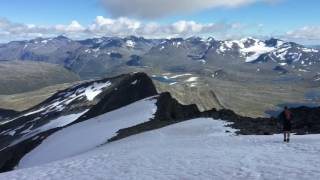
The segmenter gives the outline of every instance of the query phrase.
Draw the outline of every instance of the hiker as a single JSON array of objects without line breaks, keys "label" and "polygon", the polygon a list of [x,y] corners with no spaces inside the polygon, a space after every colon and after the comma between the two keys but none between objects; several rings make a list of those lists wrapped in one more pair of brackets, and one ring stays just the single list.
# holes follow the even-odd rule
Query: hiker
[{"label": "hiker", "polygon": [[284,138],[284,142],[288,142],[290,141],[290,137],[291,127],[292,114],[286,105],[283,112],[283,128]]}]

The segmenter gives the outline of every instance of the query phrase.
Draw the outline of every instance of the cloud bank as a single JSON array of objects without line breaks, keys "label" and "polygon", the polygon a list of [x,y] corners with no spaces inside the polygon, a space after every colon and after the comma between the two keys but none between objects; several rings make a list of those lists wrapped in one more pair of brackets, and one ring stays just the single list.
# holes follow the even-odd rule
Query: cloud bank
[{"label": "cloud bank", "polygon": [[318,41],[319,43],[320,39],[320,26],[305,26],[305,27],[295,30],[287,32],[286,35],[286,37],[293,39],[297,39],[297,40],[301,39],[301,40]]},{"label": "cloud bank", "polygon": [[159,18],[168,16],[173,15],[183,15],[199,11],[220,7],[227,7],[232,8],[242,6],[259,2],[273,2],[278,0],[101,0],[103,4],[109,13],[114,17],[125,17],[148,18],[146,19],[155,18]]},{"label": "cloud bank", "polygon": [[[0,42],[6,42],[14,40],[23,40],[41,37],[52,37],[60,35],[64,35],[74,39],[81,39],[106,36],[118,36],[123,37],[131,35],[142,36],[148,38],[186,37],[195,36],[211,36],[218,39],[230,39],[241,38],[247,36],[252,36],[264,39],[267,38],[274,37],[306,44],[320,44],[320,26],[307,26],[280,34],[272,35],[265,32],[261,34],[261,29],[266,28],[260,24],[261,25],[252,25],[237,23],[198,23],[194,21],[179,21],[169,24],[162,24],[151,22],[146,23],[138,20],[127,18],[106,18],[102,16],[97,16],[91,24],[83,25],[74,20],[69,24],[66,25],[60,24],[49,26],[43,26],[19,23],[12,22],[4,18],[0,18]],[[251,31],[251,35],[247,33]]]},{"label": "cloud bank", "polygon": [[101,16],[97,16],[93,23],[85,26],[81,24],[77,21],[73,21],[67,25],[39,26],[29,24],[15,23],[5,19],[0,19],[0,39],[3,41],[22,39],[28,39],[38,37],[48,37],[60,35],[62,34],[72,38],[85,38],[107,36],[126,36],[131,35],[142,36],[150,38],[177,37],[194,36],[200,36],[208,34],[220,34],[235,30],[239,30],[239,31],[245,27],[240,24],[214,23],[203,24],[192,21],[178,21],[171,24],[164,24],[166,25],[150,22],[152,23],[145,23],[137,20],[126,18],[106,18]]}]

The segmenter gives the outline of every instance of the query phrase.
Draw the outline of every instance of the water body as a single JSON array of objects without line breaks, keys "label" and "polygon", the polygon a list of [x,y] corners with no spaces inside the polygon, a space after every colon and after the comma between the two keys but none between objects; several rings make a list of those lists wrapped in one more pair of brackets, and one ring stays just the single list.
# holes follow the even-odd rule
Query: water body
[{"label": "water body", "polygon": [[305,97],[306,99],[311,101],[320,102],[320,89],[318,90],[312,90],[305,93]]},{"label": "water body", "polygon": [[152,76],[152,80],[153,79],[160,82],[169,84],[177,82],[176,81],[171,79],[160,76]]}]

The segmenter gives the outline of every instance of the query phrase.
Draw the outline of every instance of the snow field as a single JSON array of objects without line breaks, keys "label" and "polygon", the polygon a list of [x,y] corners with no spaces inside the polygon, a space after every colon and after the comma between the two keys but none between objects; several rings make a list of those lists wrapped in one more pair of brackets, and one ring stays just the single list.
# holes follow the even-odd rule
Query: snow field
[{"label": "snow field", "polygon": [[[184,122],[156,130],[140,134],[118,141],[110,143],[82,155],[40,166],[8,172],[0,175],[0,179],[19,179],[23,180],[28,179],[38,180],[55,179],[75,179],[79,180],[86,179],[134,179],[138,180],[171,179],[175,180],[182,179],[227,179],[242,179],[246,180],[257,179],[308,179],[312,180],[317,179],[320,175],[319,153],[320,149],[319,135],[293,136],[291,143],[287,144],[282,142],[282,135],[264,136],[235,136],[232,129],[224,127],[226,123],[218,120],[206,119],[201,118]],[[231,131],[231,133],[226,133],[226,130]]]}]

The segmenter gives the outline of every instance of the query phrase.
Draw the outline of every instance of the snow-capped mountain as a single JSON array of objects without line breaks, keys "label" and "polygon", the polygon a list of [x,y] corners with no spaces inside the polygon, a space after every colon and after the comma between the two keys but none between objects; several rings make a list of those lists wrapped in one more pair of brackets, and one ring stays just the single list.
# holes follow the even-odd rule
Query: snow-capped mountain
[{"label": "snow-capped mountain", "polygon": [[293,69],[301,71],[314,67],[319,68],[320,51],[316,49],[307,47],[291,42],[287,42],[277,39],[262,40],[251,38],[245,38],[238,40],[227,40],[223,41],[215,40],[212,38],[205,39],[193,37],[185,40],[180,38],[176,39],[163,40],[163,41],[148,52],[148,58],[144,61],[148,61],[153,56],[159,56],[159,60],[163,55],[163,58],[169,58],[177,64],[192,64],[193,66],[197,65],[192,62],[199,62],[199,64],[205,64],[206,69],[211,66],[216,66],[217,64],[227,64],[231,62],[240,66],[251,66],[247,64],[258,64],[262,67],[267,63],[266,67],[273,64],[273,69],[277,66],[283,66],[288,69]]},{"label": "snow-capped mountain", "polygon": [[124,38],[114,37],[108,37],[96,38],[79,41],[80,43],[84,45],[88,45],[90,47],[96,47],[105,48],[116,47],[121,48],[119,47],[125,48],[123,47],[135,49],[140,49],[147,48],[147,46],[152,46],[155,44],[155,40],[150,39],[146,39],[142,37],[130,36],[129,36]]},{"label": "snow-capped mountain", "polygon": [[[315,66],[318,68],[320,53],[318,49],[307,47],[291,42],[287,42],[277,39],[261,40],[253,38],[245,38],[238,40],[227,40],[223,41],[210,38],[205,38],[193,37],[185,39],[180,38],[166,39],[146,39],[142,37],[129,36],[124,38],[116,37],[106,37],[75,41],[62,36],[54,38],[42,38],[26,41],[16,41],[0,45],[0,59],[7,60],[22,60],[43,61],[51,63],[60,64],[86,78],[95,77],[117,69],[121,66],[125,69],[128,66],[152,66],[159,67],[158,64],[167,64],[173,62],[179,66],[185,66],[186,70],[191,68],[187,66],[198,67],[206,64],[206,68],[211,68],[218,63],[236,63],[240,66],[249,66],[250,63],[260,63],[262,67],[265,64],[273,64],[273,68],[277,66],[284,66],[287,70],[292,69],[299,71],[313,71]],[[139,63],[132,63],[132,57],[139,57]]]},{"label": "snow-capped mountain", "polygon": [[[257,39],[251,38],[243,38],[245,39],[235,40],[229,40],[220,42],[220,43],[217,49],[217,53],[224,55],[228,53],[234,52],[238,52],[238,54],[240,57],[245,59],[245,62],[252,62],[257,60],[261,55],[269,53],[280,47],[283,43],[283,41],[277,40],[262,41]],[[272,41],[276,41],[277,42],[272,42]]]},{"label": "snow-capped mountain", "polygon": [[264,41],[252,38],[246,38],[239,40],[233,40],[221,41],[216,48],[217,53],[225,56],[229,54],[234,54],[240,58],[244,59],[248,63],[262,63],[270,61],[282,66],[295,66],[300,67],[300,65],[304,67],[313,65],[319,63],[320,55],[320,51],[316,49],[310,48],[305,47],[291,42],[287,42],[277,39],[272,39]]}]

